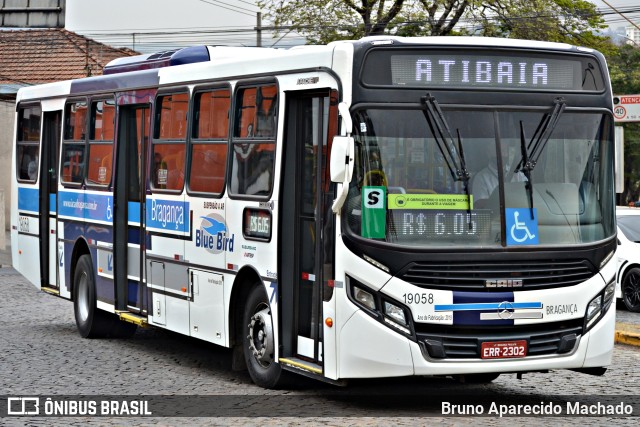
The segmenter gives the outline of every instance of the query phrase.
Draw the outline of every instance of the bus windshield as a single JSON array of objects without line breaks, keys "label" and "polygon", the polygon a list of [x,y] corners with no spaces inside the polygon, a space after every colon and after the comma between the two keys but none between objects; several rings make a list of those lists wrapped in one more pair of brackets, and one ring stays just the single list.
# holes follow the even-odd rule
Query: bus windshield
[{"label": "bus windshield", "polygon": [[358,109],[355,114],[356,150],[354,173],[345,209],[348,229],[359,237],[398,245],[424,248],[450,246],[500,247],[522,245],[554,246],[589,243],[606,239],[614,234],[613,211],[614,201],[612,160],[613,148],[609,117],[601,112],[543,111],[530,110],[440,109],[440,121],[420,108],[388,109],[381,108]]}]

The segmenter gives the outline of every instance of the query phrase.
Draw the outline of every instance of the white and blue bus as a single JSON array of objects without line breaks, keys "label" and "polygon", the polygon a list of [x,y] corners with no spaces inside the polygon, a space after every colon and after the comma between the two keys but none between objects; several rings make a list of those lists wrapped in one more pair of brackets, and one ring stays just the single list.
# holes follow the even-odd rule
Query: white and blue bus
[{"label": "white and blue bus", "polygon": [[426,375],[454,376],[467,381],[489,382],[504,372],[535,372],[561,368],[602,375],[612,358],[615,310],[612,306],[615,284],[614,138],[611,89],[604,57],[594,50],[562,44],[483,38],[411,38],[381,37],[288,49],[197,47],[112,61],[101,76],[23,88],[17,96],[11,224],[13,265],[41,290],[72,301],[81,337],[131,336],[137,326],[156,326],[233,349],[233,367],[246,368],[257,385],[274,388],[287,370],[338,384],[351,378]]}]

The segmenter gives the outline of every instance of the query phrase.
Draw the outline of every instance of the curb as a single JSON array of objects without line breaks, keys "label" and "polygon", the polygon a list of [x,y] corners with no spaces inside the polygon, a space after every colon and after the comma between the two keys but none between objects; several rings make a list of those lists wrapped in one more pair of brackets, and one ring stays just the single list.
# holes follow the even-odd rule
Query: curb
[{"label": "curb", "polygon": [[631,332],[625,331],[615,331],[615,343],[619,344],[623,344],[635,346],[640,346],[640,333]]},{"label": "curb", "polygon": [[618,344],[622,344],[636,346],[640,346],[640,325],[617,322],[616,324],[615,337],[614,341]]}]

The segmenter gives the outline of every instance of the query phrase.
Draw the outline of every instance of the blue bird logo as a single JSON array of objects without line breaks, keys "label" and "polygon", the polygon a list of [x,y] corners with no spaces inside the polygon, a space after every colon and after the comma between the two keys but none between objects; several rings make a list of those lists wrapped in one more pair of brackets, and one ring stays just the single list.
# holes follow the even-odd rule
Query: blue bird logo
[{"label": "blue bird logo", "polygon": [[225,224],[209,217],[203,216],[202,215],[202,219],[207,221],[210,225],[206,227],[203,225],[200,227],[205,230],[208,234],[212,236],[216,236],[220,233],[226,233],[226,228]]}]

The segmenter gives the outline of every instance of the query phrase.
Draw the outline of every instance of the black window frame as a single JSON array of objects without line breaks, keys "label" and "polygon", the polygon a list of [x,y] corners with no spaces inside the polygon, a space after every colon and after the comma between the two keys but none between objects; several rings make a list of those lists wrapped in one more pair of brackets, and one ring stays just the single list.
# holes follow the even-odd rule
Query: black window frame
[{"label": "black window frame", "polygon": [[[16,178],[17,182],[27,184],[36,184],[39,179],[39,172],[40,166],[39,166],[42,136],[43,111],[40,103],[26,103],[24,104],[20,104],[17,109],[17,118],[15,139],[16,143],[15,159],[16,165]],[[29,109],[39,109],[40,114],[38,140],[36,141],[29,141],[20,139],[20,130],[22,129],[19,124],[21,117],[21,113]],[[20,165],[23,159],[18,159],[19,147],[33,147],[37,147],[38,164],[36,164],[36,175],[35,179],[26,179],[20,178]]]},{"label": "black window frame", "polygon": [[[151,142],[148,151],[149,158],[148,175],[148,188],[152,194],[169,194],[178,195],[184,192],[187,180],[187,174],[188,166],[187,161],[188,155],[187,151],[188,147],[188,141],[191,130],[191,126],[192,94],[188,87],[182,86],[159,91],[154,98],[150,133],[151,135]],[[180,189],[167,189],[157,188],[154,182],[153,175],[155,174],[154,149],[156,145],[175,145],[177,144],[183,144],[184,148],[183,171],[183,181]],[[187,110],[185,120],[186,129],[184,139],[160,139],[159,134],[160,130],[161,112],[161,105],[160,98],[180,94],[187,94]]]},{"label": "black window frame", "polygon": [[[274,190],[277,157],[276,155],[278,135],[278,127],[281,110],[280,105],[282,97],[278,80],[274,78],[268,78],[264,79],[256,79],[240,81],[235,86],[232,99],[231,110],[230,138],[228,151],[227,180],[227,191],[230,199],[235,200],[250,200],[261,201],[270,200],[273,194]],[[249,195],[242,193],[236,193],[231,190],[231,185],[233,177],[233,160],[234,146],[242,144],[264,144],[266,143],[273,144],[273,151],[274,155],[272,165],[270,186],[268,194],[258,195]],[[252,88],[263,87],[265,86],[275,86],[276,90],[276,100],[274,116],[275,122],[275,126],[273,135],[269,137],[236,137],[236,130],[240,117],[239,113],[241,106],[238,102],[241,91]]]},{"label": "black window frame", "polygon": [[[189,116],[189,129],[187,149],[186,176],[185,182],[187,194],[191,196],[218,199],[222,198],[226,191],[228,181],[229,167],[230,137],[232,130],[232,118],[234,90],[229,83],[222,83],[213,85],[201,86],[194,88],[191,97],[191,108]],[[223,176],[223,180],[222,191],[218,193],[195,191],[190,188],[193,153],[193,145],[227,145],[225,163],[225,172]],[[225,138],[196,138],[194,135],[197,125],[196,115],[199,111],[199,103],[197,103],[198,95],[203,93],[216,91],[219,90],[226,90],[229,95],[229,108],[227,112],[227,130]]]},{"label": "black window frame", "polygon": [[[85,97],[67,99],[63,111],[62,136],[60,155],[59,180],[63,187],[68,188],[80,188],[86,185],[86,178],[88,154],[88,146],[87,142],[89,126],[90,106],[90,99]],[[83,147],[83,163],[81,179],[79,182],[73,181],[66,181],[64,178],[64,169],[63,164],[65,157],[65,148],[70,145],[81,146]],[[79,104],[81,103],[85,103],[87,108],[87,115],[85,116],[84,131],[84,138],[80,140],[70,139],[67,138],[68,123],[69,118],[68,107],[73,104]]]}]

